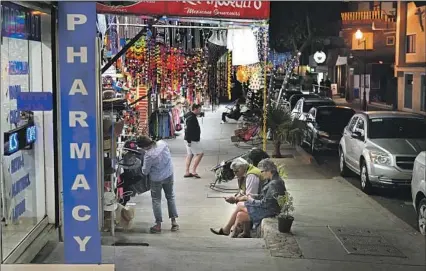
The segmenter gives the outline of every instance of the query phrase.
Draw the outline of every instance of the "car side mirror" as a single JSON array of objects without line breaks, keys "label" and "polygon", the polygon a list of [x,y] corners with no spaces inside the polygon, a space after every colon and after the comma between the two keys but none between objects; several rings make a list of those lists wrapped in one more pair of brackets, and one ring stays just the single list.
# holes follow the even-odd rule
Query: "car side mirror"
[{"label": "car side mirror", "polygon": [[356,131],[352,133],[351,136],[352,138],[360,140],[364,140],[364,137],[361,132],[357,131]]}]

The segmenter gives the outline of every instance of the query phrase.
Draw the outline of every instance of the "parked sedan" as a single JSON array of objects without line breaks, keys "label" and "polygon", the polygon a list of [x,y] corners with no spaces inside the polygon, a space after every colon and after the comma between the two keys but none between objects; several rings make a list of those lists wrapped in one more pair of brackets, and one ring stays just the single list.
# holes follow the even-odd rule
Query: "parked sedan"
[{"label": "parked sedan", "polygon": [[315,94],[305,94],[301,93],[303,94],[294,94],[290,97],[289,102],[291,106],[291,111],[295,107],[298,101],[302,98],[316,98],[321,99],[321,97],[319,95]]},{"label": "parked sedan", "polygon": [[314,97],[303,97],[297,102],[295,107],[292,110],[291,114],[292,120],[296,120],[296,119],[304,121],[306,121],[306,116],[310,109],[315,107],[331,105],[332,106],[336,105],[334,101],[330,99],[326,98],[317,97],[313,96]]},{"label": "parked sedan", "polygon": [[425,117],[414,113],[410,113],[387,111],[381,111],[379,112],[362,112],[354,115],[344,130],[343,136],[339,143],[340,166],[340,171],[342,176],[346,176],[348,171],[352,171],[360,175],[361,185],[361,189],[366,193],[370,193],[372,187],[409,187],[411,183],[414,162],[417,155],[422,151],[426,150],[426,121]]},{"label": "parked sedan", "polygon": [[308,113],[306,123],[306,127],[302,141],[303,144],[309,145],[312,153],[323,150],[337,150],[344,128],[355,113],[355,112],[352,108],[341,106],[320,106],[312,108]]},{"label": "parked sedan", "polygon": [[426,151],[422,151],[416,158],[414,164],[412,181],[411,186],[412,197],[413,201],[413,205],[417,213],[418,221],[418,229],[422,235],[426,235],[426,175]]}]

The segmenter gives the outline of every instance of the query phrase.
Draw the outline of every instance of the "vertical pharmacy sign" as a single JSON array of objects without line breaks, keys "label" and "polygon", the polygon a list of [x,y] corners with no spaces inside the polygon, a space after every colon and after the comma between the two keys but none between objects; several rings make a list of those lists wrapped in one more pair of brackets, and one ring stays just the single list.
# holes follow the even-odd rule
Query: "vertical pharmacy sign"
[{"label": "vertical pharmacy sign", "polygon": [[96,82],[95,44],[96,34],[96,2],[60,1],[58,11],[58,24],[60,87],[60,112],[61,142],[63,194],[64,218],[64,235],[65,259],[67,264],[101,264],[101,244],[98,220],[98,171],[99,163],[97,156],[98,139],[97,135]]}]

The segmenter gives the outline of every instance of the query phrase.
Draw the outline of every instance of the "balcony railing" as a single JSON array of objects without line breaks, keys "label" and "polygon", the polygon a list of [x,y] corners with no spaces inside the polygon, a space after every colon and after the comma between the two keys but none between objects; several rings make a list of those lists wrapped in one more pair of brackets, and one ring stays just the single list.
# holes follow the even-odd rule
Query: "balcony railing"
[{"label": "balcony railing", "polygon": [[343,23],[348,23],[358,21],[374,21],[391,22],[395,22],[395,16],[392,16],[387,14],[382,10],[376,10],[372,11],[363,11],[349,12],[345,12],[341,13],[341,16]]}]

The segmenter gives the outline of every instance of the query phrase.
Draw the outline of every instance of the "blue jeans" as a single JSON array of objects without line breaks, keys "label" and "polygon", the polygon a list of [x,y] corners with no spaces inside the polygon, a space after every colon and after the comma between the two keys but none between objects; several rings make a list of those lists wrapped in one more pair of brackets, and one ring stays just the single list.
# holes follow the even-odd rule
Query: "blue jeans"
[{"label": "blue jeans", "polygon": [[165,196],[167,200],[168,209],[169,217],[170,219],[179,217],[178,216],[175,202],[174,185],[173,174],[172,176],[162,181],[151,181],[151,188],[152,206],[155,219],[156,223],[162,223],[162,210],[161,206],[162,190],[164,190]]}]

